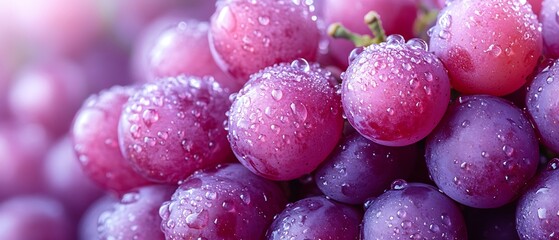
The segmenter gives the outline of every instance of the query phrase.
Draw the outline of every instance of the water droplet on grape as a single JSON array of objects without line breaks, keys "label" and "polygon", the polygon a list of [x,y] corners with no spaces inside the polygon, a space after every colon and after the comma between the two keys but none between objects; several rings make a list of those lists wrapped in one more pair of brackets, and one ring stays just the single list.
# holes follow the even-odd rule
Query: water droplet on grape
[{"label": "water droplet on grape", "polygon": [[401,179],[396,179],[398,180],[393,181],[391,185],[391,189],[394,190],[401,190],[405,188],[408,184],[405,180]]},{"label": "water droplet on grape", "polygon": [[303,122],[304,121],[307,119],[307,115],[308,115],[307,109],[305,106],[305,105],[298,101],[295,102],[290,104],[290,107],[292,111],[299,120]]},{"label": "water droplet on grape", "polygon": [[364,50],[364,48],[362,47],[356,47],[358,48],[354,48],[350,53],[348,58],[348,62],[351,64]]},{"label": "water droplet on grape", "polygon": [[418,49],[422,49],[426,51],[428,51],[428,45],[424,40],[417,38],[413,38],[409,40],[408,39],[407,45],[408,45],[413,48]]},{"label": "water droplet on grape", "polygon": [[270,20],[268,17],[264,16],[260,16],[259,18],[258,16],[258,21],[261,25],[265,26],[269,24]]},{"label": "water droplet on grape", "polygon": [[291,67],[295,68],[293,69],[298,69],[303,71],[305,72],[309,72],[310,70],[310,66],[307,60],[303,59],[304,58],[300,58],[295,60],[291,63]]},{"label": "water droplet on grape", "polygon": [[546,83],[549,84],[551,84],[554,80],[555,79],[551,76],[550,76],[546,79]]},{"label": "water droplet on grape", "polygon": [[124,194],[121,199],[120,203],[125,204],[129,204],[137,202],[140,198],[140,196],[138,192],[131,192]]},{"label": "water droplet on grape", "polygon": [[551,171],[556,170],[559,168],[559,158],[554,158],[550,160],[547,165],[547,170]]},{"label": "water droplet on grape", "polygon": [[236,27],[236,17],[233,12],[230,8],[229,6],[224,6],[221,10],[218,15],[216,21],[218,25],[219,26],[223,29],[229,32],[232,32]]},{"label": "water droplet on grape", "polygon": [[452,223],[450,218],[448,214],[444,213],[442,214],[441,215],[441,221],[443,224],[444,225],[448,227],[451,227]]},{"label": "water droplet on grape", "polygon": [[186,224],[190,227],[196,229],[200,229],[204,228],[207,224],[209,219],[209,214],[207,210],[203,210],[199,213],[193,213],[187,216],[185,220]]},{"label": "water droplet on grape", "polygon": [[149,127],[154,123],[156,123],[159,119],[159,115],[156,110],[152,109],[147,109],[143,112],[142,117],[142,118],[145,124]]},{"label": "water droplet on grape", "polygon": [[539,219],[546,219],[547,217],[547,209],[543,208],[538,208],[537,213]]},{"label": "water droplet on grape", "polygon": [[393,46],[403,44],[405,41],[404,37],[402,35],[396,34],[392,34],[394,35],[391,35],[386,38],[386,42],[388,46]]},{"label": "water droplet on grape", "polygon": [[431,232],[438,233],[440,230],[439,226],[436,224],[431,224],[429,227],[429,229]]},{"label": "water droplet on grape", "polygon": [[247,205],[250,204],[251,200],[250,196],[248,194],[244,194],[244,193],[240,195],[240,197],[243,203]]},{"label": "water droplet on grape", "polygon": [[514,152],[514,148],[510,146],[506,145],[504,145],[502,149],[508,157],[512,157],[512,156]]},{"label": "water droplet on grape", "polygon": [[438,23],[442,29],[449,29],[451,27],[452,23],[452,19],[451,15],[446,12],[439,18]]},{"label": "water droplet on grape", "polygon": [[502,48],[500,46],[493,44],[492,44],[483,52],[488,53],[492,54],[495,58],[496,57],[500,56],[502,52]]},{"label": "water droplet on grape", "polygon": [[275,89],[273,90],[272,90],[271,94],[273,98],[277,101],[281,100],[283,96],[283,92],[279,89]]},{"label": "water droplet on grape", "polygon": [[406,218],[407,214],[407,212],[403,209],[399,209],[397,212],[398,219],[399,218]]}]

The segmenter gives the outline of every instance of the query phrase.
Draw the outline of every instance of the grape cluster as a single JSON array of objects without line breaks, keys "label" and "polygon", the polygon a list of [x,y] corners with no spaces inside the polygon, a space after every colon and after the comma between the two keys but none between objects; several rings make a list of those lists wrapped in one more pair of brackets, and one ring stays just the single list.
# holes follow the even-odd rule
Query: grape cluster
[{"label": "grape cluster", "polygon": [[101,1],[23,0],[13,3],[0,2],[0,112],[0,239],[26,240],[107,239],[195,239],[199,240],[248,239],[559,239],[559,58],[559,0],[215,0],[134,0]]}]

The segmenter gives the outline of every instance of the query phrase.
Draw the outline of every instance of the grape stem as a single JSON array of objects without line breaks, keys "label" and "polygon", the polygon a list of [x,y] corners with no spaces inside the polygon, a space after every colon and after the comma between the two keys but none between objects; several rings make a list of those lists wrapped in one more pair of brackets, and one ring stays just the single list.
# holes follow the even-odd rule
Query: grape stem
[{"label": "grape stem", "polygon": [[364,16],[364,21],[367,25],[371,31],[374,37],[366,34],[362,35],[355,33],[346,28],[340,23],[334,23],[329,26],[328,31],[328,35],[334,38],[341,39],[346,39],[352,41],[356,47],[361,47],[368,46],[374,44],[378,44],[386,40],[386,35],[384,30],[382,26],[382,22],[379,15],[375,11],[370,11]]}]

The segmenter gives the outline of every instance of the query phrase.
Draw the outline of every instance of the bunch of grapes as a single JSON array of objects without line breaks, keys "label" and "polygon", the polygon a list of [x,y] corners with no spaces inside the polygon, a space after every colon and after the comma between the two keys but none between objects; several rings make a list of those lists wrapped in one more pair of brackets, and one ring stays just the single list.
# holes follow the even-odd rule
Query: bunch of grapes
[{"label": "bunch of grapes", "polygon": [[0,238],[17,240],[124,239],[153,240],[290,239],[559,239],[559,76],[559,0],[344,0],[161,0],[115,1],[23,0],[17,3],[0,2],[0,110]]}]

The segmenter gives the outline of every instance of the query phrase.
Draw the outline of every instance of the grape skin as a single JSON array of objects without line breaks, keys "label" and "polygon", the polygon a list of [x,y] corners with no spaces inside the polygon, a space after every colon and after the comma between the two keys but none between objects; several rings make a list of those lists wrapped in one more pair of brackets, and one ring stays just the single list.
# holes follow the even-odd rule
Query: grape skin
[{"label": "grape skin", "polygon": [[210,77],[198,77],[181,75],[176,77],[168,78],[143,85],[128,101],[123,107],[123,112],[119,121],[118,132],[120,148],[124,156],[142,176],[154,182],[165,183],[176,183],[197,170],[213,166],[228,161],[231,155],[230,149],[226,136],[227,132],[222,127],[226,112],[230,105],[228,90],[223,88]]},{"label": "grape skin", "polygon": [[539,19],[542,24],[542,32],[545,49],[545,54],[549,57],[555,58],[559,57],[559,41],[557,37],[559,30],[559,25],[557,13],[559,10],[559,1],[555,0],[546,0],[542,2],[542,8],[540,16],[539,14]]},{"label": "grape skin", "polygon": [[430,48],[442,61],[449,73],[452,87],[465,94],[487,94],[499,96],[511,93],[518,89],[526,82],[526,78],[536,66],[542,51],[542,36],[536,16],[526,1],[512,0],[458,0],[450,2],[439,14],[437,23],[430,31]]},{"label": "grape skin", "polygon": [[217,11],[212,15],[210,33],[210,45],[214,58],[220,67],[234,77],[241,85],[248,81],[250,75],[264,68],[278,63],[292,61],[298,58],[304,58],[313,62],[317,56],[320,34],[315,15],[311,10],[311,6],[307,5],[307,1],[287,1],[265,0],[254,1],[236,0],[220,0],[216,2]]},{"label": "grape skin", "polygon": [[123,157],[118,144],[118,122],[120,118],[123,106],[134,91],[132,87],[120,87],[116,86],[102,92],[98,95],[94,95],[84,102],[83,106],[76,115],[72,128],[71,137],[73,142],[75,153],[85,174],[104,189],[118,194],[122,194],[134,188],[150,183],[133,169],[131,164]]},{"label": "grape skin", "polygon": [[284,63],[269,67],[253,75],[236,97],[229,112],[228,127],[229,133],[228,137],[232,148],[239,161],[253,172],[268,179],[277,180],[291,180],[312,172],[328,155],[335,147],[342,133],[343,123],[340,98],[332,81],[331,74],[321,68],[316,64],[310,64],[300,58],[291,64]]},{"label": "grape skin", "polygon": [[541,143],[550,149],[556,152],[559,152],[559,140],[557,136],[559,124],[559,115],[555,114],[558,110],[559,99],[557,97],[559,94],[559,64],[556,59],[551,65],[540,72],[529,86],[528,92],[526,96],[526,108],[539,134]]},{"label": "grape skin", "polygon": [[492,208],[499,207],[511,202],[520,194],[521,190],[536,173],[539,159],[539,147],[534,130],[523,112],[507,101],[494,96],[482,95],[461,97],[450,106],[442,121],[427,139],[425,156],[429,171],[434,181],[444,193],[459,203],[472,207],[481,208]]},{"label": "grape skin", "polygon": [[362,213],[351,207],[328,199],[323,196],[316,196],[314,197],[306,198],[293,203],[288,204],[284,210],[276,216],[267,233],[267,240],[294,239],[316,239],[343,240],[358,239],[359,235],[359,224],[362,218]]},{"label": "grape skin", "polygon": [[363,204],[367,198],[379,196],[384,190],[389,188],[391,183],[395,180],[401,178],[406,178],[411,174],[414,169],[415,163],[419,158],[418,149],[417,145],[412,145],[404,147],[389,147],[376,144],[357,133],[354,133],[343,138],[339,145],[325,162],[316,170],[315,175],[318,186],[323,193],[335,200],[346,203],[353,204]]},{"label": "grape skin", "polygon": [[[520,199],[517,206],[516,217],[517,231],[521,238],[526,240],[537,239],[559,239],[559,207],[557,204],[557,197],[559,194],[559,171],[551,167],[551,163],[548,169],[541,172],[534,180]],[[551,161],[557,164],[559,161],[555,159]]]},{"label": "grape skin", "polygon": [[161,227],[167,239],[171,240],[188,239],[215,239],[234,240],[238,239],[251,240],[263,240],[266,229],[273,220],[273,216],[281,211],[285,205],[286,199],[279,186],[275,183],[253,174],[240,164],[236,163],[219,166],[194,173],[179,186],[170,200],[162,204],[159,213],[162,218]]},{"label": "grape skin", "polygon": [[415,143],[427,136],[442,118],[450,98],[450,86],[448,76],[441,62],[432,54],[428,52],[425,42],[416,38],[405,43],[401,35],[392,35],[388,37],[387,42],[367,47],[352,60],[348,69],[342,77],[342,102],[345,114],[351,125],[365,137],[378,144],[389,146],[403,146]]},{"label": "grape skin", "polygon": [[440,192],[435,188],[429,185],[420,183],[404,183],[397,188],[387,191],[377,198],[373,199],[365,214],[362,225],[362,240],[379,239],[453,239],[457,240],[462,239],[467,239],[467,232],[463,216],[459,209],[453,201]]}]

